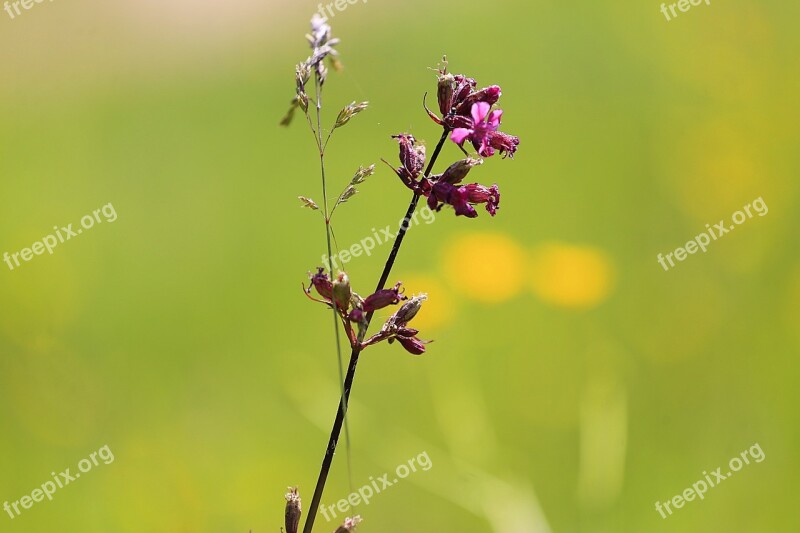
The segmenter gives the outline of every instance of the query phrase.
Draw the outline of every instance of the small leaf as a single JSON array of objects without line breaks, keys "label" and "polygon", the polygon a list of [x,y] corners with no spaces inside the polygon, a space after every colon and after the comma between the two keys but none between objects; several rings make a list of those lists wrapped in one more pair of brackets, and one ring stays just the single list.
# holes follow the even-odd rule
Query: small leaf
[{"label": "small leaf", "polygon": [[300,207],[304,207],[309,208],[313,210],[319,210],[319,206],[311,199],[303,196],[298,196],[298,199],[304,204]]},{"label": "small leaf", "polygon": [[367,108],[368,106],[368,102],[362,102],[356,105],[356,102],[352,102],[352,103],[345,107],[341,110],[338,116],[335,124],[334,129],[344,126],[351,118]]}]

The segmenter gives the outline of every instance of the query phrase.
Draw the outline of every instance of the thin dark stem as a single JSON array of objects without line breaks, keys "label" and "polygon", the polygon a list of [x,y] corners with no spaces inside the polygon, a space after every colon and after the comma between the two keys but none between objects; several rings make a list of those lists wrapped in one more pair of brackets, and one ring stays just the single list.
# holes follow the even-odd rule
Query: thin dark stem
[{"label": "thin dark stem", "polygon": [[[359,347],[353,347],[343,387],[343,393],[340,401],[312,500],[308,512],[304,526],[303,533],[311,533],[316,515],[319,507],[347,410],[350,395],[361,350]],[[412,198],[403,221],[402,225],[396,238],[375,291],[382,290],[385,286],[394,264],[400,248],[419,200],[419,195],[415,193]],[[438,143],[425,171],[425,177],[429,176],[445,142],[449,131],[445,129]],[[359,343],[363,340],[374,313],[370,311],[366,316],[366,327],[362,328],[358,336]]]}]

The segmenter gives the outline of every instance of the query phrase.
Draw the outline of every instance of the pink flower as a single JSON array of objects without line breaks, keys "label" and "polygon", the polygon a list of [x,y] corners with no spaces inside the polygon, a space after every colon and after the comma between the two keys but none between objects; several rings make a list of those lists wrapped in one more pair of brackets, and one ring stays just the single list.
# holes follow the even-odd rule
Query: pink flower
[{"label": "pink flower", "polygon": [[451,134],[451,140],[460,146],[469,139],[475,148],[482,157],[491,157],[497,149],[502,153],[506,153],[512,158],[519,143],[519,138],[497,131],[500,125],[503,110],[495,110],[490,112],[491,106],[488,102],[482,101],[473,104],[471,112],[471,122],[470,127],[463,127],[455,128]]}]

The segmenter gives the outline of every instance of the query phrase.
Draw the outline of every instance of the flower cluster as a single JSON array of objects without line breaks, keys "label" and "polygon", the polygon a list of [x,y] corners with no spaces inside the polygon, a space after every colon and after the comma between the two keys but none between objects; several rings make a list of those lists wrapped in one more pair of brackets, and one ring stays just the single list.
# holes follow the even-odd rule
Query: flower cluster
[{"label": "flower cluster", "polygon": [[[391,343],[396,339],[408,351],[416,356],[424,353],[426,342],[416,338],[418,331],[407,327],[408,322],[417,314],[426,296],[417,296],[410,299],[403,294],[402,283],[398,282],[393,288],[379,290],[364,299],[352,290],[348,276],[341,271],[332,281],[321,266],[316,273],[310,274],[310,286],[304,291],[310,299],[336,309],[352,346],[360,351],[369,346],[385,340]],[[360,342],[368,325],[368,315],[376,311],[407,300],[396,313],[390,317],[379,333],[364,342]],[[310,296],[313,287],[321,299]]]},{"label": "flower cluster", "polygon": [[[469,140],[480,157],[487,158],[498,152],[513,159],[520,138],[498,131],[503,112],[499,109],[492,110],[503,92],[497,84],[478,90],[475,80],[466,76],[448,74],[445,66],[438,71],[438,101],[441,118],[426,107],[427,114],[449,134],[451,140],[464,150],[463,145]],[[430,208],[439,211],[445,205],[452,205],[457,216],[478,217],[474,205],[484,204],[490,215],[494,216],[499,208],[500,194],[497,184],[488,187],[479,183],[461,184],[471,169],[483,163],[483,159],[468,157],[453,164],[441,174],[431,175],[425,171],[426,151],[409,133],[392,136],[400,145],[400,168],[391,167],[404,184],[418,195],[426,197]]]},{"label": "flower cluster", "polygon": [[457,161],[440,174],[428,176],[423,175],[422,170],[425,164],[425,147],[417,144],[413,136],[406,134],[393,136],[400,143],[400,156],[401,166],[396,169],[392,167],[403,183],[417,194],[427,198],[428,206],[433,210],[440,211],[445,204],[453,207],[457,216],[478,217],[474,205],[485,204],[488,212],[494,217],[499,207],[500,193],[496,184],[489,187],[476,183],[461,185],[471,169],[482,164],[483,160],[470,157]]},{"label": "flower cluster", "polygon": [[498,131],[503,111],[498,109],[490,112],[491,108],[498,102],[502,92],[500,86],[494,85],[478,90],[476,80],[465,76],[448,74],[446,65],[438,70],[438,104],[442,119],[426,108],[430,118],[451,132],[451,140],[461,147],[468,139],[481,157],[492,157],[497,150],[505,156],[514,157],[520,138]]},{"label": "flower cluster", "polygon": [[379,332],[371,337],[361,345],[365,347],[386,340],[391,344],[395,339],[410,353],[414,355],[420,355],[425,352],[425,346],[428,342],[422,341],[416,337],[419,331],[408,327],[408,323],[415,317],[421,307],[423,301],[427,299],[427,295],[420,295],[412,298],[403,304],[397,312],[389,318]]}]

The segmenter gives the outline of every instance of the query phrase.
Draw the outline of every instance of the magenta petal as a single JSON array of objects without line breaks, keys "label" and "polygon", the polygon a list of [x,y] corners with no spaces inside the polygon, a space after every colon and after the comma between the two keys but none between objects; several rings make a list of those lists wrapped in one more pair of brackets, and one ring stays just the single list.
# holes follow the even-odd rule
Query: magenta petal
[{"label": "magenta petal", "polygon": [[472,135],[473,131],[469,129],[463,128],[457,128],[452,131],[451,136],[451,140],[457,144],[461,145],[464,141]]},{"label": "magenta petal", "polygon": [[499,128],[500,122],[503,112],[502,110],[494,110],[489,116],[488,120],[488,124],[492,130],[496,130]]},{"label": "magenta petal", "polygon": [[491,105],[485,102],[479,102],[474,104],[471,111],[472,117],[475,124],[479,123],[485,119],[491,107]]}]

